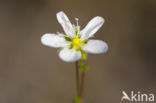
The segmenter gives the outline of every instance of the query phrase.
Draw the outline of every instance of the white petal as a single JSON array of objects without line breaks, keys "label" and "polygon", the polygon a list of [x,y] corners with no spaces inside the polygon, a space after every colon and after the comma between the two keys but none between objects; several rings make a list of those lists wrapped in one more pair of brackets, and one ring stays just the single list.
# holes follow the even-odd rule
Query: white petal
[{"label": "white petal", "polygon": [[81,55],[81,52],[80,51],[76,51],[73,49],[64,48],[64,49],[60,51],[59,56],[63,61],[68,62],[74,62],[80,59]]},{"label": "white petal", "polygon": [[95,34],[103,24],[104,22],[104,18],[103,18],[99,16],[95,17],[87,24],[87,26],[80,32],[81,38],[82,39],[87,39],[92,36],[94,35],[92,34]]},{"label": "white petal", "polygon": [[47,33],[45,34],[41,37],[41,41],[43,45],[44,43],[44,45],[57,48],[62,47],[66,47],[69,43],[65,41],[65,40],[63,36],[54,34]]},{"label": "white petal", "polygon": [[108,46],[107,43],[101,40],[89,40],[87,44],[83,46],[83,50],[89,53],[98,54],[106,52],[108,50]]},{"label": "white petal", "polygon": [[74,37],[75,32],[74,34],[74,29],[71,23],[66,14],[62,11],[61,11],[56,14],[58,21],[61,25],[64,30],[64,31],[66,34],[67,35],[71,37]]}]

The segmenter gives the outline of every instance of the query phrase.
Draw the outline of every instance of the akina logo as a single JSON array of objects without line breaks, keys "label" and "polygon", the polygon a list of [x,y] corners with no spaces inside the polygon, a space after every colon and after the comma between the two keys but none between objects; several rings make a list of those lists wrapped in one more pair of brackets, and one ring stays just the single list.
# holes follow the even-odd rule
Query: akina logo
[{"label": "akina logo", "polygon": [[154,94],[150,93],[150,94],[141,93],[140,91],[137,92],[131,91],[129,95],[124,91],[122,93],[123,95],[121,99],[121,101],[127,100],[128,101],[132,101],[133,103],[133,101],[137,102],[138,101],[142,101],[153,102],[154,100]]}]

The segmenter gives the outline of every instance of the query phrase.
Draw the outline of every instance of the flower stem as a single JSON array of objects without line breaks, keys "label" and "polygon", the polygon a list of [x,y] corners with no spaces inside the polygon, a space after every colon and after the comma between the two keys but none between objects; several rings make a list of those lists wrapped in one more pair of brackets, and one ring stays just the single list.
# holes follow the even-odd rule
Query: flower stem
[{"label": "flower stem", "polygon": [[77,92],[77,96],[79,93],[79,62],[77,61],[75,62],[76,70],[76,84]]},{"label": "flower stem", "polygon": [[79,96],[82,102],[83,97],[84,87],[84,83],[85,75],[85,71],[82,71],[81,76],[81,83]]},{"label": "flower stem", "polygon": [[[79,99],[75,103],[82,103],[82,99],[83,99],[83,91],[84,91],[84,79],[85,79],[85,70],[83,70],[80,72],[80,70],[79,70],[79,62],[77,61],[75,62],[75,66],[76,66],[76,88],[77,88],[77,98]],[[79,76],[81,76],[81,78]],[[79,72],[80,72],[80,73]],[[81,74],[80,73],[81,73]]]}]

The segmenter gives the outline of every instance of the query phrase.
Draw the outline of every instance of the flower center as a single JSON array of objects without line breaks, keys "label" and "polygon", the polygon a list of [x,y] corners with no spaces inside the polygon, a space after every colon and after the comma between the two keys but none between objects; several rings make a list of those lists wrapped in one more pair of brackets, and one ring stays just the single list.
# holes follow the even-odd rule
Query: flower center
[{"label": "flower center", "polygon": [[75,47],[76,50],[80,50],[81,48],[82,41],[80,40],[78,36],[76,36],[76,37],[72,39],[72,46]]}]

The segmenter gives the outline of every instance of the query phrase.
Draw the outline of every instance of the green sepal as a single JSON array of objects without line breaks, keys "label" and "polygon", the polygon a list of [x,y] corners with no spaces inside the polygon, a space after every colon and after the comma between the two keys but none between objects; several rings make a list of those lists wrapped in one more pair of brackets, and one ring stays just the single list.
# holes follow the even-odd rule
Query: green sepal
[{"label": "green sepal", "polygon": [[86,63],[79,65],[79,69],[80,71],[84,71],[89,69],[89,65]]},{"label": "green sepal", "polygon": [[73,45],[71,45],[70,44],[69,49],[72,49],[73,47]]},{"label": "green sepal", "polygon": [[83,40],[82,42],[83,44],[87,44],[88,40]]},{"label": "green sepal", "polygon": [[66,36],[64,36],[65,40],[68,41],[72,41],[72,39]]},{"label": "green sepal", "polygon": [[57,52],[57,54],[60,54],[60,51],[63,49],[58,49]]},{"label": "green sepal", "polygon": [[77,36],[78,30],[78,29],[79,28],[75,27],[75,32]]},{"label": "green sepal", "polygon": [[87,53],[82,50],[81,51],[81,58],[79,59],[84,60],[86,60],[87,56]]}]

